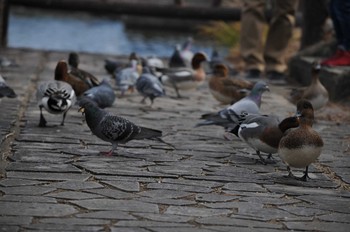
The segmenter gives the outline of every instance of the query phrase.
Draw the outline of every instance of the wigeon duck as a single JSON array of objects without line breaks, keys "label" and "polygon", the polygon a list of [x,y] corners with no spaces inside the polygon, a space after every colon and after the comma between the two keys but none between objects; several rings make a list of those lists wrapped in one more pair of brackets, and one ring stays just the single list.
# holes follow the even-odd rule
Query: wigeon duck
[{"label": "wigeon duck", "polygon": [[233,76],[238,74],[238,72],[235,68],[233,64],[228,62],[222,57],[220,55],[218,51],[219,50],[213,49],[210,60],[209,64],[211,69],[214,71],[215,64],[216,65],[221,64],[226,66],[228,69],[228,74]]},{"label": "wigeon duck", "polygon": [[42,110],[44,107],[50,114],[64,114],[61,123],[62,127],[64,124],[65,118],[68,111],[71,107],[75,103],[76,99],[75,93],[73,89],[70,84],[66,83],[67,82],[52,80],[54,81],[50,81],[40,82],[38,85],[36,96],[38,104],[40,111],[40,116],[39,127],[45,127],[47,123],[43,115]]},{"label": "wigeon duck", "polygon": [[138,71],[137,65],[138,61],[134,59],[133,58],[130,62],[130,66],[122,69],[119,72],[115,73],[115,77],[116,85],[119,90],[121,90],[121,97],[123,97],[124,96],[126,91],[128,90],[132,92],[134,91],[134,87],[140,75]]},{"label": "wigeon duck", "polygon": [[132,140],[136,140],[151,139],[161,140],[162,131],[157,130],[136,125],[130,121],[126,119],[110,113],[104,110],[99,108],[96,103],[84,97],[79,103],[80,107],[79,112],[82,112],[85,116],[86,122],[92,133],[101,139],[112,144],[112,149],[107,152],[100,152],[110,156],[114,153],[113,152],[118,146],[118,144],[124,144]]},{"label": "wigeon duck", "polygon": [[239,115],[246,111],[249,114],[259,114],[260,112],[261,99],[264,92],[269,91],[267,84],[263,81],[258,81],[254,86],[249,95],[243,98],[235,103],[224,109],[223,109],[216,113],[210,113],[202,115],[200,118],[206,120],[199,123],[195,127],[202,126],[211,125],[215,125],[224,127],[226,131],[230,131],[237,126],[238,122]]},{"label": "wigeon duck", "polygon": [[2,76],[0,74],[0,98],[6,97],[10,98],[14,98],[17,97],[17,96],[13,89],[6,84],[6,82]]},{"label": "wigeon duck", "polygon": [[311,84],[306,88],[293,89],[290,94],[289,99],[293,104],[296,104],[299,100],[304,99],[310,101],[314,109],[314,110],[318,110],[326,105],[329,99],[329,95],[327,90],[322,84],[319,79],[319,74],[321,67],[321,66],[318,62],[314,62],[312,66],[311,77],[312,75]]},{"label": "wigeon duck", "polygon": [[62,81],[66,82],[70,84],[74,90],[76,95],[79,96],[83,94],[86,90],[94,86],[98,86],[100,82],[99,82],[97,78],[93,76],[93,75],[79,69],[75,69],[73,66],[71,70],[68,69],[68,64],[63,60],[62,60],[57,63],[57,65],[55,69],[55,80]]},{"label": "wigeon duck", "polygon": [[226,65],[222,64],[216,64],[213,69],[213,74],[210,78],[208,82],[210,91],[214,98],[223,104],[232,104],[236,102],[246,96],[247,96],[248,92],[252,89],[254,84],[251,82],[246,80],[240,79],[229,78],[228,73],[229,71]]},{"label": "wigeon duck", "polygon": [[[283,162],[287,165],[287,169],[289,173],[289,176],[295,178],[299,180],[306,181],[308,177],[308,166],[312,163],[320,156],[323,145],[323,141],[319,134],[312,129],[314,118],[314,112],[312,104],[306,100],[302,100],[297,103],[297,113],[299,121],[299,127],[296,129],[291,131],[284,136],[282,138],[279,145],[278,153]],[[290,167],[301,168],[306,168],[303,177],[295,177],[292,173]]]},{"label": "wigeon duck", "polygon": [[194,55],[192,61],[192,67],[190,68],[182,67],[184,68],[171,68],[159,70],[164,74],[160,78],[160,79],[164,85],[172,87],[175,89],[178,98],[182,98],[178,90],[186,90],[195,88],[204,83],[206,76],[205,70],[203,69],[202,64],[205,61],[207,61],[207,57],[204,53],[200,52]]},{"label": "wigeon duck", "polygon": [[268,158],[271,158],[273,154],[277,153],[279,143],[283,135],[288,129],[296,127],[299,125],[298,120],[296,116],[285,118],[284,120],[280,121],[277,116],[273,115],[265,115],[245,114],[241,114],[239,120],[239,125],[231,131],[233,133],[248,145],[255,150],[260,159],[260,160],[264,165],[268,162],[261,156],[260,152],[263,152],[269,154]]},{"label": "wigeon duck", "polygon": [[103,80],[102,80],[99,86],[96,86],[89,89],[83,93],[83,96],[87,97],[91,99],[97,103],[98,107],[103,108],[112,106],[115,100],[116,96],[114,90],[106,79],[105,79]]},{"label": "wigeon duck", "polygon": [[144,68],[143,66],[143,72],[139,78],[137,80],[136,84],[136,88],[140,94],[144,97],[141,102],[141,103],[145,103],[146,98],[149,98],[151,101],[151,105],[152,107],[155,98],[160,97],[165,95],[165,91],[163,86],[162,84],[157,77],[152,74],[149,67],[145,66]]}]

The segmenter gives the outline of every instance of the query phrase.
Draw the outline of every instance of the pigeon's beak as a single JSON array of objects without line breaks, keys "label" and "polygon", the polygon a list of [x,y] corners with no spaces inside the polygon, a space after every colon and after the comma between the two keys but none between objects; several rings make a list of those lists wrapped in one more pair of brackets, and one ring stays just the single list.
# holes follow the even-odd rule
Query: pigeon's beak
[{"label": "pigeon's beak", "polygon": [[84,113],[85,112],[85,108],[84,107],[80,107],[78,111],[79,112]]}]

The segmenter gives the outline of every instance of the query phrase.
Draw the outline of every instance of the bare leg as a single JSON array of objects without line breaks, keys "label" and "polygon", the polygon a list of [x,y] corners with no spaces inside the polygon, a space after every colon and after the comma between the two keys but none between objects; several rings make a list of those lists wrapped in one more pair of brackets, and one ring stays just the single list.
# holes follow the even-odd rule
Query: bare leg
[{"label": "bare leg", "polygon": [[65,117],[66,117],[67,112],[68,111],[64,112],[61,124],[61,126],[64,126]]}]

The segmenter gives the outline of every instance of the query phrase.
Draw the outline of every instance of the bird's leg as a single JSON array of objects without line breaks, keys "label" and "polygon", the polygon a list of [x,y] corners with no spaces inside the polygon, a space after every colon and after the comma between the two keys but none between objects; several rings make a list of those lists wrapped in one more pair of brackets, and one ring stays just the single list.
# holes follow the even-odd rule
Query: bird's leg
[{"label": "bird's leg", "polygon": [[61,122],[61,126],[64,126],[65,116],[66,118],[67,111],[63,113],[63,117]]},{"label": "bird's leg", "polygon": [[310,180],[310,177],[308,175],[308,167],[307,165],[303,176],[301,177],[296,177],[297,180],[305,181],[306,183],[308,177]]},{"label": "bird's leg", "polygon": [[40,116],[39,127],[46,127],[47,122],[44,117],[42,111],[43,106],[39,106],[40,112]]},{"label": "bird's leg", "polygon": [[257,150],[256,153],[259,157],[261,159],[256,161],[259,162],[260,162],[265,165],[267,164],[264,158],[261,156],[260,151]]},{"label": "bird's leg", "polygon": [[114,143],[112,145],[112,149],[110,151],[106,152],[99,152],[102,154],[106,156],[112,156],[115,149],[117,148],[118,144]]},{"label": "bird's leg", "polygon": [[270,164],[275,164],[276,162],[276,161],[273,157],[271,153],[269,153],[267,159],[265,159],[265,163],[266,162]]},{"label": "bird's leg", "polygon": [[294,178],[296,178],[293,174],[291,170],[290,166],[287,166],[287,169],[288,173],[287,177]]},{"label": "bird's leg", "polygon": [[141,104],[145,104],[145,101],[147,97],[145,97],[141,100]]}]

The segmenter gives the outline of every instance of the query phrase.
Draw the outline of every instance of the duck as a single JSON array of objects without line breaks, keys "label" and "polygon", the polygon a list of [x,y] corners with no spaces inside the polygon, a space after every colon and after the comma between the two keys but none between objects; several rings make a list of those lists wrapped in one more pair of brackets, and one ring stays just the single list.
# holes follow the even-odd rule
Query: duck
[{"label": "duck", "polygon": [[193,38],[192,37],[188,37],[184,43],[182,45],[180,52],[181,56],[185,62],[185,63],[190,64],[193,58],[194,54],[191,49],[192,49],[193,42]]},{"label": "duck", "polygon": [[59,81],[63,81],[69,83],[72,87],[74,89],[76,96],[80,96],[87,90],[92,87],[97,86],[101,83],[100,82],[96,77],[89,73],[79,69],[75,68],[72,65],[69,69],[67,62],[64,60],[60,60],[57,64],[55,70],[55,75],[54,79]]},{"label": "duck", "polygon": [[154,99],[160,97],[165,96],[165,91],[164,87],[160,81],[159,82],[159,78],[152,74],[150,68],[147,66],[143,66],[143,71],[140,77],[137,79],[136,84],[136,88],[139,93],[143,96],[143,100],[140,102],[144,104],[146,99],[149,98],[151,102],[151,106],[153,105],[154,101]]},{"label": "duck", "polygon": [[327,90],[322,84],[319,79],[319,75],[321,68],[321,66],[319,62],[315,62],[312,64],[311,75],[311,83],[308,87],[304,88],[292,89],[289,96],[289,100],[294,104],[296,104],[299,100],[304,99],[310,101],[313,106],[314,110],[318,110],[322,108],[328,103],[329,99],[329,94]]},{"label": "duck", "polygon": [[40,111],[40,116],[39,127],[46,127],[47,122],[43,115],[42,109],[45,108],[49,113],[54,114],[64,114],[61,122],[61,126],[63,126],[68,111],[74,104],[76,100],[76,96],[74,91],[71,85],[67,83],[62,81],[53,80],[51,81],[44,81],[39,83],[37,89],[36,96],[38,104]]},{"label": "duck", "polygon": [[224,127],[226,132],[230,132],[235,129],[238,123],[239,115],[245,112],[251,114],[260,114],[260,109],[262,96],[264,92],[269,91],[269,88],[265,81],[258,81],[254,86],[249,95],[245,97],[231,105],[215,113],[211,113],[203,114],[200,119],[204,121],[197,123],[195,127],[214,125]]},{"label": "duck", "polygon": [[[284,135],[281,139],[279,144],[278,151],[279,156],[283,162],[287,165],[288,176],[298,180],[305,181],[309,178],[308,173],[308,168],[310,164],[314,162],[321,154],[324,143],[321,137],[312,127],[314,120],[314,110],[311,102],[303,99],[297,103],[297,113],[299,124],[297,128]],[[305,168],[304,176],[298,177],[294,176],[291,170],[291,167],[298,168]]]},{"label": "duck", "polygon": [[239,79],[229,78],[229,70],[227,66],[223,64],[216,64],[213,68],[213,75],[209,79],[208,83],[210,92],[214,98],[218,101],[223,104],[232,104],[247,96],[247,95],[254,85],[254,83],[243,79]]},{"label": "duck", "polygon": [[182,98],[178,90],[184,90],[193,89],[199,86],[204,83],[206,76],[205,70],[202,66],[202,63],[208,60],[206,54],[202,52],[198,52],[193,56],[191,65],[192,64],[191,68],[184,67],[174,68],[166,68],[158,70],[163,73],[159,78],[165,86],[173,87],[175,90],[178,98]]},{"label": "duck", "polygon": [[268,163],[267,160],[262,157],[261,152],[269,154],[268,157],[269,161],[271,159],[272,155],[278,152],[279,143],[285,132],[291,128],[299,127],[299,124],[297,116],[288,117],[280,121],[276,115],[268,115],[250,114],[243,112],[238,119],[239,123],[231,132],[238,137],[250,147],[255,150],[260,162],[266,165]]},{"label": "duck", "polygon": [[218,50],[214,48],[212,51],[212,52],[209,64],[210,68],[215,72],[215,70],[214,70],[216,65],[219,64],[225,65],[228,69],[228,74],[231,76],[235,76],[239,73],[238,72],[232,63],[227,62],[222,56],[221,57]]},{"label": "duck", "polygon": [[7,84],[2,75],[0,73],[0,99],[4,97],[13,98],[17,97],[17,95],[13,89],[9,86]]},{"label": "duck", "polygon": [[117,88],[121,91],[121,97],[124,97],[126,91],[134,92],[134,88],[137,81],[140,75],[138,69],[138,61],[134,59],[133,58],[130,62],[130,66],[128,67],[122,68],[119,72],[115,73],[115,80]]}]

